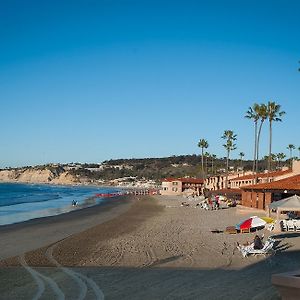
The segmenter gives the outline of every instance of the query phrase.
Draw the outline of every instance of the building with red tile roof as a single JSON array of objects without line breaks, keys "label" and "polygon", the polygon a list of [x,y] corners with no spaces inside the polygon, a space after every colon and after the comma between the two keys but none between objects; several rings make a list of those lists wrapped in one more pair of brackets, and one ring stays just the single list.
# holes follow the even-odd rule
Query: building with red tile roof
[{"label": "building with red tile roof", "polygon": [[[237,198],[239,194],[241,195],[242,205],[257,208],[265,209],[267,205],[273,201],[279,200],[288,195],[294,194],[297,189],[295,189],[297,184],[294,180],[298,180],[296,176],[300,175],[300,161],[294,161],[291,169],[285,169],[280,171],[259,173],[254,175],[250,172],[247,174],[238,174],[236,175],[232,174],[228,177],[229,189],[233,189],[231,194],[229,190],[224,190],[225,186],[226,176],[224,175],[210,177],[206,179],[205,186],[210,192],[215,194],[216,190],[220,194],[225,195],[229,195],[234,193]],[[269,187],[268,192],[266,192],[266,187]],[[240,193],[235,191],[240,190]],[[275,183],[279,182],[278,185]],[[275,188],[277,185],[278,189]]]},{"label": "building with red tile roof", "polygon": [[241,189],[248,190],[282,190],[299,191],[300,189],[300,175],[296,175],[276,181],[271,182],[267,183],[255,184],[257,185],[242,186]]},{"label": "building with red tile roof", "polygon": [[242,191],[242,205],[250,207],[254,207],[260,209],[267,209],[268,205],[273,202],[286,198],[295,194],[300,195],[300,174],[296,175],[279,180],[267,183],[263,183],[254,185],[244,186],[241,187]]},{"label": "building with red tile roof", "polygon": [[272,181],[279,180],[283,178],[288,177],[293,175],[293,170],[291,169],[285,169],[287,170],[283,170],[272,172],[266,173],[250,174],[242,176],[240,176],[230,179],[230,187],[233,188],[239,188],[242,186],[248,185],[252,185],[256,183],[264,183]]},{"label": "building with red tile roof", "polygon": [[197,178],[165,178],[167,179],[162,180],[162,187],[160,193],[163,195],[181,195],[187,193],[194,193],[195,195],[199,195],[201,194],[203,189],[204,183],[203,179]]}]

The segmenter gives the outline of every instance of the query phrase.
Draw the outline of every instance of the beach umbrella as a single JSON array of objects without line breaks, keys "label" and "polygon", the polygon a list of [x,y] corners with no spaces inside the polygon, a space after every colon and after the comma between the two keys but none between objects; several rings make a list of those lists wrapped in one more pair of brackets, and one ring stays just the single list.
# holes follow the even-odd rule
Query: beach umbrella
[{"label": "beach umbrella", "polygon": [[273,218],[267,217],[261,217],[262,220],[266,221],[267,224],[274,223],[275,220]]},{"label": "beach umbrella", "polygon": [[267,222],[264,220],[256,216],[253,216],[249,218],[245,220],[244,220],[238,224],[236,226],[237,229],[240,230],[255,228],[265,226]]}]

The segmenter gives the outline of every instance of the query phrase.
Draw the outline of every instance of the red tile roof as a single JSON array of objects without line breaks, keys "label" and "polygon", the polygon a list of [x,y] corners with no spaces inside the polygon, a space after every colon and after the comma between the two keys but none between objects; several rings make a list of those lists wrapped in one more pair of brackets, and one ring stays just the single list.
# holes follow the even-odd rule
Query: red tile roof
[{"label": "red tile roof", "polygon": [[236,194],[240,194],[242,193],[241,189],[233,189],[229,188],[231,189],[221,189],[217,190],[209,191],[210,192],[213,194],[218,194],[218,193],[222,194],[226,193],[231,194],[229,193]]},{"label": "red tile roof", "polygon": [[300,190],[300,175],[296,175],[287,178],[276,181],[275,181],[268,183],[264,183],[253,185],[246,186],[242,186],[241,189],[246,190],[250,189],[253,190],[259,190],[263,189],[274,190]]},{"label": "red tile roof", "polygon": [[[266,173],[258,173],[255,177],[258,178],[267,178],[268,176],[271,177],[278,177],[292,172],[291,168],[290,170],[278,171]],[[249,174],[251,175],[246,175],[238,177],[236,177],[229,180],[231,181],[237,181],[246,180],[250,180],[254,178],[254,176],[253,174]]]},{"label": "red tile roof", "polygon": [[190,183],[201,184],[203,183],[203,179],[197,178],[165,178],[167,179],[163,179],[162,181],[167,182],[179,181],[183,183]]}]

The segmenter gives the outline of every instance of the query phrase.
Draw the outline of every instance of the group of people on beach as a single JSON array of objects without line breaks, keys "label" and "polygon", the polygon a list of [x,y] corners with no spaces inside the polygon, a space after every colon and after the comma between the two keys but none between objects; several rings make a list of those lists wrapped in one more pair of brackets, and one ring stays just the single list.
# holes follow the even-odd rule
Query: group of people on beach
[{"label": "group of people on beach", "polygon": [[[207,210],[219,210],[221,206],[221,198],[217,195],[211,195],[211,196],[206,198],[199,203],[196,204],[196,208],[197,207]],[[225,205],[226,203],[227,207],[235,207],[237,204],[236,200],[226,199],[225,197],[225,200],[223,199]],[[181,203],[181,206],[190,206],[190,203],[189,203],[185,201]],[[189,200],[197,200],[198,197],[194,197],[194,195],[190,196],[192,197],[188,197]]]},{"label": "group of people on beach", "polygon": [[208,198],[204,200],[201,204],[199,204],[201,208],[208,210],[218,210],[220,207],[220,201],[219,197],[213,196],[210,198]]}]

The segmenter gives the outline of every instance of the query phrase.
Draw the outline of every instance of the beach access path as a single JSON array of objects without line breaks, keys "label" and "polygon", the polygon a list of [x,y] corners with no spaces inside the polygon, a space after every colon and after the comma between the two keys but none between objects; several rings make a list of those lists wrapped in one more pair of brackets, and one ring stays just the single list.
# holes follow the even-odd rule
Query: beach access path
[{"label": "beach access path", "polygon": [[[196,206],[197,202],[191,201],[189,206],[181,207],[181,202],[187,200],[180,197],[154,196],[156,197],[137,197],[133,204],[117,217],[87,229],[50,245],[25,253],[20,261],[20,257],[11,258],[0,262],[0,279],[3,283],[0,288],[0,294],[8,300],[22,294],[24,299],[32,299],[34,295],[43,295],[42,299],[51,299],[56,295],[62,295],[66,299],[74,299],[74,295],[82,295],[81,299],[241,299],[279,299],[278,293],[271,283],[271,274],[300,269],[300,234],[287,233],[276,235],[278,251],[275,255],[267,257],[262,256],[243,258],[236,246],[236,242],[243,243],[252,241],[256,233],[236,234],[230,235],[222,232],[225,228],[253,215],[263,215],[262,211],[253,210],[241,207],[224,209],[213,211],[205,211]],[[260,231],[259,234],[265,234],[265,238],[271,234],[267,231]],[[221,233],[211,233],[217,229]],[[17,285],[18,289],[11,289]]]}]

